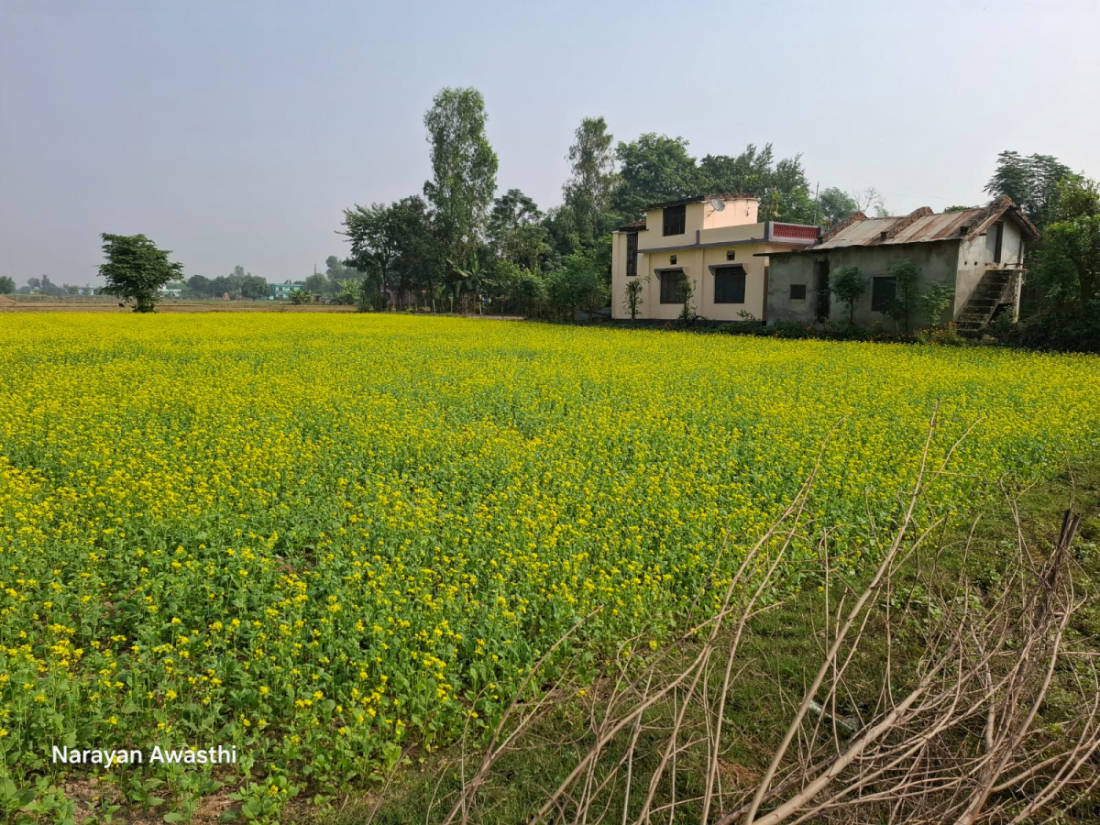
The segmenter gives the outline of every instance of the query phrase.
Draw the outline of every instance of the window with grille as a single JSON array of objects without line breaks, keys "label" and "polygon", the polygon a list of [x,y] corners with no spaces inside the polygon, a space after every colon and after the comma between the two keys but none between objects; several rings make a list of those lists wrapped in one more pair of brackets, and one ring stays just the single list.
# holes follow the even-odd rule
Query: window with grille
[{"label": "window with grille", "polygon": [[733,304],[745,302],[746,274],[742,265],[715,267],[714,272],[714,300],[716,304]]},{"label": "window with grille", "polygon": [[638,244],[638,233],[628,233],[627,238],[626,265],[626,276],[631,277],[637,275]]},{"label": "window with grille", "polygon": [[680,283],[684,281],[685,277],[682,270],[675,270],[673,271],[664,271],[660,273],[660,303],[665,304],[669,304],[682,303],[682,295],[680,289]]},{"label": "window with grille", "polygon": [[804,284],[790,284],[790,300],[805,300],[807,295],[807,286]]},{"label": "window with grille", "polygon": [[686,228],[686,205],[680,205],[678,206],[668,207],[663,210],[663,235],[668,236],[685,234]]}]

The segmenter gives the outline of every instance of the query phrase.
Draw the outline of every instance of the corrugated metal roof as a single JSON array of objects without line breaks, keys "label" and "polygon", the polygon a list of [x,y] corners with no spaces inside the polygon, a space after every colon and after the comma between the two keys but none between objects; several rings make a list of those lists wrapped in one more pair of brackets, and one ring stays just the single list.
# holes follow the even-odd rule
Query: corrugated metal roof
[{"label": "corrugated metal roof", "polygon": [[1004,197],[984,207],[936,214],[925,206],[906,216],[870,218],[858,213],[843,222],[823,237],[822,242],[806,251],[813,251],[854,246],[905,244],[951,240],[972,239],[1007,212],[1021,227],[1027,237],[1036,238],[1039,233],[1009,198]]}]

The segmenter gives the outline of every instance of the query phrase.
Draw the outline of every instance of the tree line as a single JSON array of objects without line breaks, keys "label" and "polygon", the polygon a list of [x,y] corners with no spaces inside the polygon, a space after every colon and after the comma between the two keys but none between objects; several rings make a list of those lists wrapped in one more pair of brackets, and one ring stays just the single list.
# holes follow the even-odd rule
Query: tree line
[{"label": "tree line", "polygon": [[444,88],[424,116],[433,175],[420,192],[394,202],[348,207],[340,231],[351,247],[344,263],[353,270],[360,305],[380,309],[415,303],[438,309],[508,311],[529,315],[571,317],[576,311],[606,305],[610,283],[611,233],[619,226],[637,219],[647,204],[706,193],[750,193],[760,197],[760,219],[829,225],[860,208],[886,210],[874,189],[853,196],[833,186],[814,194],[799,156],[777,158],[771,144],[749,145],[739,154],[694,157],[685,138],[647,133],[632,141],[615,141],[603,117],[583,118],[567,151],[571,174],[562,187],[562,203],[545,211],[519,188],[497,193],[498,159],[486,136],[487,113],[482,95],[474,88]]},{"label": "tree line", "polygon": [[[357,204],[345,210],[339,232],[350,246],[346,258],[328,257],[325,270],[304,279],[302,292],[374,309],[400,308],[412,304],[440,310],[509,312],[540,317],[572,318],[576,311],[606,306],[610,282],[612,231],[638,218],[647,204],[709,193],[751,193],[760,198],[760,219],[828,226],[857,211],[878,215],[888,214],[882,198],[874,188],[851,194],[835,187],[812,192],[800,155],[778,159],[771,144],[749,145],[737,155],[692,156],[687,139],[648,132],[631,141],[615,141],[603,117],[583,118],[566,153],[571,172],[562,187],[562,203],[545,211],[519,188],[497,192],[498,160],[485,132],[488,116],[482,95],[474,88],[443,88],[423,117],[433,173],[420,192],[390,203]],[[1076,173],[1052,156],[1002,151],[985,192],[1012,197],[1044,235],[1028,253],[1029,280],[1037,306],[1082,309],[1100,300],[1100,204],[1096,182]],[[106,292],[122,295],[115,255],[156,267],[158,286],[182,278],[181,270],[143,236],[104,235]],[[272,293],[267,281],[236,266],[231,274],[210,279],[198,274],[187,279],[184,293],[193,297],[264,298]],[[28,286],[37,292],[58,289],[44,276]],[[15,285],[0,277],[0,292]]]}]

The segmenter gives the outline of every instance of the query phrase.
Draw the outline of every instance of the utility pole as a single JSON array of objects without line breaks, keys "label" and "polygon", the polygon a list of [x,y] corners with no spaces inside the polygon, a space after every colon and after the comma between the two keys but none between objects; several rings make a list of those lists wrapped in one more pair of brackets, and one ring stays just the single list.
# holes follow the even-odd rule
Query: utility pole
[{"label": "utility pole", "polygon": [[815,185],[815,202],[814,225],[817,226],[819,221],[819,190],[820,186],[818,181]]}]

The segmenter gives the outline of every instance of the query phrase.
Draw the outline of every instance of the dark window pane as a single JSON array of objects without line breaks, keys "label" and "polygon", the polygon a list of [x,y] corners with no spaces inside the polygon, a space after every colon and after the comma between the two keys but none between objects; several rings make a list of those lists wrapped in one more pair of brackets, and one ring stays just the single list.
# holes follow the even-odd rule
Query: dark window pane
[{"label": "dark window pane", "polygon": [[679,284],[684,280],[684,275],[682,271],[666,271],[660,273],[660,303],[667,304],[682,303],[682,296],[680,292]]},{"label": "dark window pane", "polygon": [[743,266],[739,265],[716,267],[714,273],[715,303],[745,303],[746,274]]},{"label": "dark window pane", "polygon": [[790,284],[790,300],[805,300],[807,293],[807,286],[804,284]]},{"label": "dark window pane", "polygon": [[667,236],[684,234],[686,227],[686,205],[678,205],[680,206],[668,207],[663,210],[663,234]]},{"label": "dark window pane", "polygon": [[637,276],[638,240],[638,233],[628,233],[627,239],[626,276]]},{"label": "dark window pane", "polygon": [[882,312],[886,312],[890,309],[896,298],[896,279],[892,276],[882,276],[873,278],[872,291],[872,311]]}]

